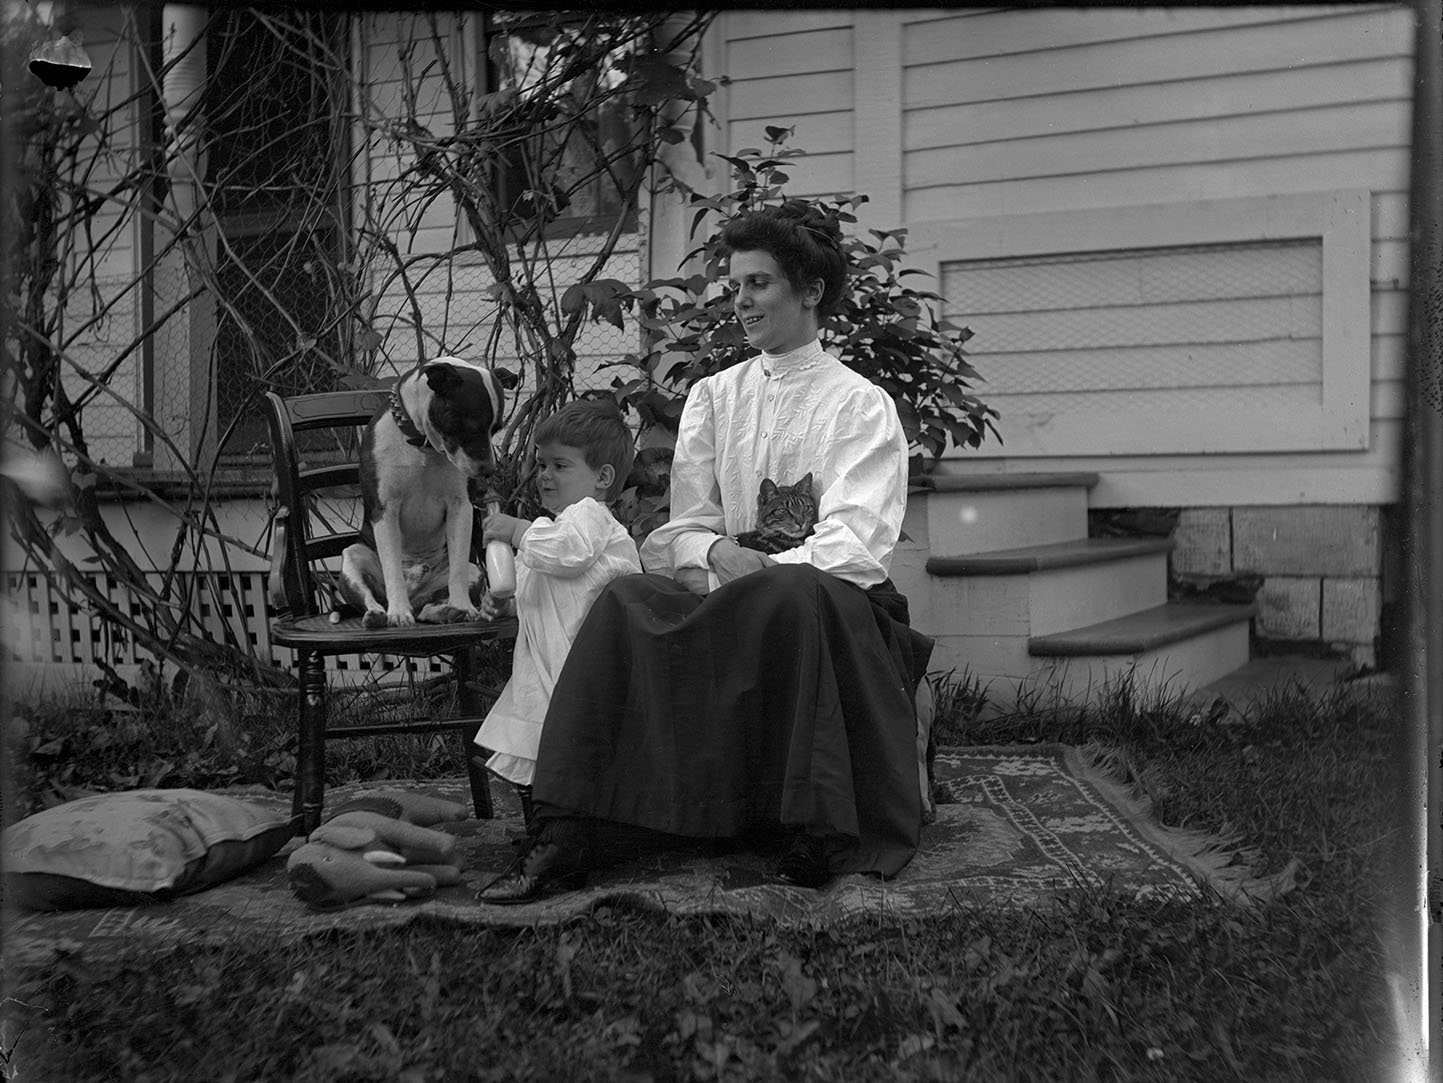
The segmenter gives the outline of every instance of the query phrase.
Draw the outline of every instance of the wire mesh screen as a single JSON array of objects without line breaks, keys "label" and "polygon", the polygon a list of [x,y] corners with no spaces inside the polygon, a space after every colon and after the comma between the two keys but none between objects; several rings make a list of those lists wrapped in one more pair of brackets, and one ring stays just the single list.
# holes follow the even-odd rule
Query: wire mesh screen
[{"label": "wire mesh screen", "polygon": [[345,360],[335,314],[339,306],[326,268],[335,263],[336,241],[331,230],[293,231],[278,230],[230,240],[223,251],[217,276],[221,297],[217,312],[214,354],[216,419],[227,452],[252,455],[265,449],[268,442],[260,398],[266,389],[285,395],[333,390]]},{"label": "wire mesh screen", "polygon": [[972,362],[986,375],[988,400],[1003,413],[1003,428],[1054,423],[1060,417],[1110,417],[1117,423],[1162,414],[1188,415],[1210,410],[1222,418],[1236,410],[1317,411],[1322,401],[1323,280],[1321,239],[1176,247],[947,263],[941,268],[948,315],[974,330],[969,346]]},{"label": "wire mesh screen", "polygon": [[[535,358],[522,355],[512,334],[495,329],[499,309],[490,292],[495,282],[487,267],[459,257],[406,285],[395,279],[377,300],[374,328],[383,335],[382,355],[389,359],[393,370],[402,371],[418,361],[446,353],[477,359],[493,359],[529,380]],[[639,349],[640,337],[634,322],[621,329],[604,322],[583,324],[575,342],[576,362],[575,379],[577,391],[608,388],[617,371],[601,367]],[[536,287],[549,309],[591,265],[592,255],[575,251],[578,245],[566,245],[563,253],[550,259]],[[625,246],[613,254],[603,270],[604,276],[628,282],[638,281],[639,260],[634,236],[624,239]],[[494,341],[494,357],[487,357]]]}]

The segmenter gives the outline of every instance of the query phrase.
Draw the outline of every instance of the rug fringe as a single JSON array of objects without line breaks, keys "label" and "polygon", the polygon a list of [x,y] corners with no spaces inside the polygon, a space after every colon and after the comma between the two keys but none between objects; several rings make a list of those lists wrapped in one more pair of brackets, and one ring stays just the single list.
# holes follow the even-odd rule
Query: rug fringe
[{"label": "rug fringe", "polygon": [[1211,889],[1226,900],[1243,905],[1266,905],[1292,890],[1297,884],[1302,864],[1295,858],[1279,872],[1260,876],[1256,870],[1262,856],[1225,828],[1222,833],[1159,824],[1154,817],[1153,803],[1139,772],[1124,749],[1094,743],[1065,747],[1070,769],[1130,816],[1142,834],[1195,874],[1201,886]]}]

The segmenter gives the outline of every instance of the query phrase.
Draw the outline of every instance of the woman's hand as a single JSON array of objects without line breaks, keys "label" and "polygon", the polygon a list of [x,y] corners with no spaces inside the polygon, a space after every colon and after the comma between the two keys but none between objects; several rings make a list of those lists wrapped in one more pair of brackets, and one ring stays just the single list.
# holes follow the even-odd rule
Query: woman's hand
[{"label": "woman's hand", "polygon": [[490,621],[513,616],[515,611],[515,598],[496,599],[489,590],[483,593],[478,608],[482,619]]},{"label": "woman's hand", "polygon": [[532,525],[531,521],[504,514],[499,513],[485,517],[482,524],[482,544],[495,540],[503,540],[515,548],[519,548],[521,539],[528,528]]},{"label": "woman's hand", "polygon": [[731,538],[723,537],[708,550],[707,559],[712,571],[716,574],[721,585],[775,564],[774,560],[765,554],[741,547]]},{"label": "woman's hand", "polygon": [[700,596],[706,596],[710,590],[708,573],[705,569],[690,567],[675,570],[674,581],[687,590]]}]

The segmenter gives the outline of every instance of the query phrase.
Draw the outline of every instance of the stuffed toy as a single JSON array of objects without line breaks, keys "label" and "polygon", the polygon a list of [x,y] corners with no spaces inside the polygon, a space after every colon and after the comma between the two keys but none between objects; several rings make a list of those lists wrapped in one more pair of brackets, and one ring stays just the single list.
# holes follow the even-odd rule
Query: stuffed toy
[{"label": "stuffed toy", "polygon": [[437,887],[460,883],[460,871],[455,862],[456,838],[432,825],[468,819],[466,806],[430,796],[386,790],[347,801],[338,806],[287,859],[287,873],[294,894],[313,909],[331,910],[367,902],[400,902],[430,896]]}]

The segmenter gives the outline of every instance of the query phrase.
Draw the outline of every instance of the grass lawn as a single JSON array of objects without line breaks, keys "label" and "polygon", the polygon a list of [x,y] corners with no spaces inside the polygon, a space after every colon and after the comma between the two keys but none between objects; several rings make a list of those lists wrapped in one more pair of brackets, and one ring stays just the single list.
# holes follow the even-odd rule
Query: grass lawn
[{"label": "grass lawn", "polygon": [[[566,927],[516,931],[462,930],[418,922],[399,931],[318,937],[291,948],[245,943],[102,967],[73,958],[47,973],[6,973],[5,1053],[23,1081],[179,1081],[704,1080],[1393,1080],[1397,1042],[1385,969],[1400,880],[1394,844],[1404,801],[1392,758],[1406,743],[1391,694],[1342,686],[1319,700],[1294,691],[1260,700],[1241,718],[1192,717],[1178,701],[1140,696],[1124,686],[1099,708],[1062,712],[1040,706],[982,724],[971,719],[966,696],[943,696],[948,744],[1098,740],[1119,747],[1165,823],[1240,835],[1266,874],[1301,859],[1298,887],[1264,908],[1175,900],[1133,901],[1082,891],[1061,906],[1018,911],[958,909],[932,917],[789,931],[758,921],[667,917],[613,908]],[[37,793],[56,780],[99,787],[96,771],[145,784],[173,754],[151,750],[122,759],[123,733],[93,751],[96,726],[30,711],[24,747],[47,747],[23,779]],[[206,778],[285,773],[284,737],[260,728],[245,740],[225,735],[237,773],[219,767],[221,752],[194,765]],[[379,753],[347,753],[342,771],[375,772]],[[427,753],[415,771],[455,767]],[[194,784],[173,768],[164,784]]]}]

